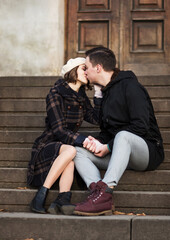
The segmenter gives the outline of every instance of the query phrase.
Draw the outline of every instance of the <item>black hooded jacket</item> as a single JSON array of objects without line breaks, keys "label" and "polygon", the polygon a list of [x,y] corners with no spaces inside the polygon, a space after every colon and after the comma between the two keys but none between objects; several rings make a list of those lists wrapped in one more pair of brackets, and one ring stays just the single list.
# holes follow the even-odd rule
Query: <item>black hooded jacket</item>
[{"label": "black hooded jacket", "polygon": [[102,114],[101,119],[101,132],[97,138],[103,143],[108,144],[111,151],[113,147],[114,138],[117,133],[124,130],[128,131],[141,137],[145,140],[149,148],[149,164],[147,170],[152,170],[157,168],[164,158],[164,154],[162,138],[160,133],[154,113],[153,107],[149,96],[145,88],[138,82],[137,78],[133,72],[129,71],[120,71],[115,79],[109,82],[103,90]]}]

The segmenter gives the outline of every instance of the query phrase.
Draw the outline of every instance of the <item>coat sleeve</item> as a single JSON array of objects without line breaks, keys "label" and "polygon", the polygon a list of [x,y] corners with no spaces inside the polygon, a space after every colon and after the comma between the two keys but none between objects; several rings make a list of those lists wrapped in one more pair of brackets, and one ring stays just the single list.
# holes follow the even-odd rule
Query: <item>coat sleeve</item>
[{"label": "coat sleeve", "polygon": [[108,132],[106,130],[103,126],[103,125],[101,122],[100,128],[100,132],[98,136],[95,138],[98,140],[102,143],[105,144],[109,142],[111,138],[112,140],[113,136]]},{"label": "coat sleeve", "polygon": [[106,141],[108,136],[106,131],[101,132],[101,136],[104,138],[105,136],[105,143],[108,143],[110,150],[112,151],[113,146],[114,138],[116,134],[117,133],[124,130],[135,134],[142,137],[145,137],[149,129],[149,106],[148,95],[146,94],[146,90],[137,82],[132,79],[128,79],[128,82],[125,90],[126,108],[128,112],[129,118],[129,123],[126,125],[121,127],[116,130],[114,136],[112,136],[108,142]]},{"label": "coat sleeve", "polygon": [[86,137],[78,133],[75,133],[69,130],[63,113],[64,108],[62,99],[60,95],[58,94],[54,94],[50,92],[47,96],[46,101],[47,106],[46,107],[49,124],[53,132],[53,134],[55,138],[57,141],[61,141],[62,143],[67,144],[79,146],[82,146],[82,142],[84,141]]},{"label": "coat sleeve", "polygon": [[95,124],[99,124],[100,118],[101,108],[102,98],[97,98],[95,97],[93,98],[94,106],[93,108],[92,106],[89,99],[85,93],[85,111],[84,120],[90,123]]},{"label": "coat sleeve", "polygon": [[145,91],[146,91],[138,82],[134,81],[129,81],[129,84],[127,85],[126,92],[126,96],[127,104],[129,115],[130,122],[129,125],[126,126],[125,130],[126,130],[135,134],[139,136],[144,137],[147,133],[149,129],[149,104],[148,97]]}]

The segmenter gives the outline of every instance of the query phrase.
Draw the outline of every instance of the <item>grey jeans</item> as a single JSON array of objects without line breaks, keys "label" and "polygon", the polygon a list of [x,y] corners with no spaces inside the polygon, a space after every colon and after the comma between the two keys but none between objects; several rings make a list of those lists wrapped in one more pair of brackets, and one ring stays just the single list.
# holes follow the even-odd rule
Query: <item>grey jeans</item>
[{"label": "grey jeans", "polygon": [[[82,178],[85,182],[88,188],[92,182],[97,182],[101,180],[109,186],[116,186],[124,172],[127,168],[138,171],[143,171],[147,168],[149,161],[149,150],[147,145],[145,141],[140,137],[136,135],[126,131],[120,131],[115,137],[113,145],[112,153],[107,155],[104,157],[97,157],[92,153],[85,149],[80,147],[76,147],[77,151],[76,156],[74,160],[76,168]],[[106,171],[103,179],[102,180],[99,169],[107,170]]]}]

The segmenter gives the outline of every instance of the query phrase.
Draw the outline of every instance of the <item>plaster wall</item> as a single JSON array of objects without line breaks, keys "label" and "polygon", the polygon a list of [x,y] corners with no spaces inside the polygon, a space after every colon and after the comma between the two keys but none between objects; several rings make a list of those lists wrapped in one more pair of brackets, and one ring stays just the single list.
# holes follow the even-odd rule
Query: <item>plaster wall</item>
[{"label": "plaster wall", "polygon": [[64,0],[0,0],[0,76],[42,76],[59,75],[62,66],[64,62]]}]

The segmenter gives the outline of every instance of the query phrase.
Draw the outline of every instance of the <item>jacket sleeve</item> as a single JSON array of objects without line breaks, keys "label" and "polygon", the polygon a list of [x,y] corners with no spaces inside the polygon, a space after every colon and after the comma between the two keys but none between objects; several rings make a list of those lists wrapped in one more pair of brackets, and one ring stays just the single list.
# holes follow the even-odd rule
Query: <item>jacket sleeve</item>
[{"label": "jacket sleeve", "polygon": [[93,108],[92,106],[89,99],[85,93],[85,111],[84,120],[90,123],[95,124],[99,124],[100,116],[101,108],[102,98],[97,98],[95,97],[93,98],[94,106]]},{"label": "jacket sleeve", "polygon": [[109,142],[111,138],[112,140],[113,136],[108,132],[106,130],[103,126],[103,125],[101,122],[100,129],[101,130],[99,134],[96,138],[98,140],[102,143],[105,144]]},{"label": "jacket sleeve", "polygon": [[126,126],[125,130],[126,130],[135,134],[142,137],[146,135],[149,129],[149,102],[147,98],[148,97],[145,91],[146,91],[138,82],[134,81],[129,81],[129,84],[127,85],[126,92],[126,98],[129,115],[130,122],[129,125]]},{"label": "jacket sleeve", "polygon": [[64,109],[63,102],[60,95],[51,93],[50,92],[47,96],[46,101],[47,106],[46,107],[48,119],[50,126],[53,132],[54,136],[57,141],[61,141],[62,143],[79,146],[82,146],[82,142],[84,141],[86,137],[78,133],[75,133],[71,131],[67,128],[67,124],[62,110]]},{"label": "jacket sleeve", "polygon": [[128,79],[128,82],[125,91],[126,107],[129,117],[129,123],[120,128],[116,130],[114,136],[112,136],[108,142],[109,147],[112,152],[114,138],[116,134],[117,133],[124,130],[135,134],[141,137],[147,136],[146,135],[149,129],[149,105],[148,96],[145,91],[146,91],[137,81],[133,81],[133,79]]}]

